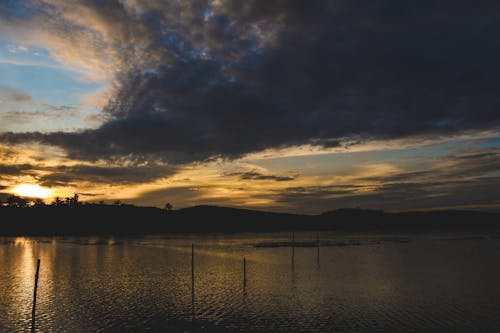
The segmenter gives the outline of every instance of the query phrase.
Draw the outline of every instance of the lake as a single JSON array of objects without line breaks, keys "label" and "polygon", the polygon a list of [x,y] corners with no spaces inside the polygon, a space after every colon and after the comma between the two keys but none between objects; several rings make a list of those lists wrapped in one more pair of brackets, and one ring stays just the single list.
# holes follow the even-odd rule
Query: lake
[{"label": "lake", "polygon": [[[211,235],[171,235],[119,238],[0,238],[0,332],[30,332],[34,279],[37,258],[41,258],[35,332],[141,332],[145,331],[174,332],[196,331],[259,332],[337,332],[408,331],[444,332],[497,331],[500,324],[500,236],[496,234],[410,234],[406,235],[319,233],[320,247],[316,247],[316,232],[295,233],[293,247],[290,233]],[[194,304],[191,287],[191,244],[195,245],[194,266]],[[246,283],[243,277],[243,257],[246,257]]]}]

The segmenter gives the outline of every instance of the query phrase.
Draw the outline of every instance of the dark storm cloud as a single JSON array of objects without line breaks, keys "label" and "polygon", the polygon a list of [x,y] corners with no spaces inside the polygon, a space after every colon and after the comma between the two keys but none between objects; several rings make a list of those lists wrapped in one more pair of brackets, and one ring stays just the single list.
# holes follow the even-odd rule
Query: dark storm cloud
[{"label": "dark storm cloud", "polygon": [[277,175],[263,174],[256,171],[251,171],[247,172],[244,172],[232,173],[225,175],[228,176],[236,176],[240,178],[242,180],[270,180],[280,182],[290,181],[294,180],[298,177],[297,175],[291,176]]},{"label": "dark storm cloud", "polygon": [[[42,165],[22,164],[14,165],[0,164],[0,179],[25,175],[30,175],[36,178],[40,183],[40,185],[51,187],[56,186],[65,186],[84,181],[88,182],[97,183],[121,185],[126,184],[132,184],[148,182],[161,178],[170,176],[177,171],[174,167],[156,164],[142,165],[118,166],[102,166],[80,165],[48,167]],[[43,175],[39,175],[41,171]]]},{"label": "dark storm cloud", "polygon": [[40,177],[41,184],[45,186],[62,186],[77,182],[86,181],[94,183],[112,184],[117,185],[140,183],[149,182],[162,177],[167,177],[175,173],[175,169],[170,167],[157,165],[145,166],[117,167],[106,167],[83,165],[76,165],[72,166],[60,166],[52,169],[53,173]]},{"label": "dark storm cloud", "polygon": [[18,176],[24,174],[33,174],[34,166],[30,164],[15,164],[17,165],[9,164],[0,164],[0,179],[4,176]]},{"label": "dark storm cloud", "polygon": [[116,94],[104,109],[111,119],[99,128],[75,133],[32,133],[0,135],[0,140],[14,143],[33,140],[64,147],[72,156],[89,160],[124,155],[153,155],[177,163],[205,160],[215,157],[237,157],[250,152],[309,143],[334,147],[353,135],[363,140],[406,137],[413,135],[444,135],[469,130],[497,129],[499,125],[500,47],[500,5],[494,1],[362,1],[315,1],[251,0],[242,2],[218,1],[211,5],[204,1],[155,1],[139,4],[110,1],[104,5],[95,1],[81,1],[83,5],[94,10],[116,35],[114,43],[122,58],[116,80]]}]

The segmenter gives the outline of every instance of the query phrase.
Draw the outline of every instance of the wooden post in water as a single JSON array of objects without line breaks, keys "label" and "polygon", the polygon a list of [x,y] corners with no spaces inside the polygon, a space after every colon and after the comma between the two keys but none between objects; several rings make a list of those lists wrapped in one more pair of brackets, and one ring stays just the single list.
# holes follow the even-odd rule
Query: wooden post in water
[{"label": "wooden post in water", "polygon": [[295,252],[294,254],[295,250],[295,241],[294,232],[292,232],[292,274],[294,271],[294,264]]},{"label": "wooden post in water", "polygon": [[35,277],[34,290],[33,300],[32,313],[32,318],[31,329],[33,333],[35,331],[35,327],[36,307],[37,290],[39,274],[40,263],[40,259],[37,259],[37,265]]},{"label": "wooden post in water", "polygon": [[320,264],[320,247],[319,232],[317,232],[316,235],[317,251],[317,267],[319,270]]},{"label": "wooden post in water", "polygon": [[245,292],[247,280],[246,277],[246,259],[247,258],[243,257],[243,287]]},{"label": "wooden post in water", "polygon": [[194,305],[195,299],[195,284],[194,277],[195,279],[194,266],[194,244],[192,244],[191,266],[191,279],[191,288],[192,294],[191,292],[192,310],[192,317],[194,320],[195,316],[195,303]]}]

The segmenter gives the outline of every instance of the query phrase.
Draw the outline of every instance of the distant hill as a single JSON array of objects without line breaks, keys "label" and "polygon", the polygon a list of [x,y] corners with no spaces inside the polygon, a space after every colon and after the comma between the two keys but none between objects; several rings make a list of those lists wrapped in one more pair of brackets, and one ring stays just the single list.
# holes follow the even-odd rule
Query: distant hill
[{"label": "distant hill", "polygon": [[73,207],[56,207],[50,206],[22,208],[0,207],[0,236],[15,235],[121,235],[167,233],[257,232],[315,230],[364,231],[417,231],[440,230],[500,230],[500,214],[472,211],[458,211],[453,210],[443,211],[388,213],[379,210],[343,209],[326,212],[319,215],[301,215],[267,212],[244,209],[210,206],[201,206],[169,211],[152,207],[141,207],[130,205],[108,205],[89,204]]}]

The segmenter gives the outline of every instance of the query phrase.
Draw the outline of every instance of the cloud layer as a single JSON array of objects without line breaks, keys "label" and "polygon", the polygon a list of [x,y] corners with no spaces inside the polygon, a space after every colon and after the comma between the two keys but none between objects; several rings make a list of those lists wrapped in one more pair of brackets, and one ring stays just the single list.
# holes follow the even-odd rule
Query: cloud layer
[{"label": "cloud layer", "polygon": [[320,212],[337,208],[350,207],[378,208],[383,207],[388,210],[405,210],[442,208],[488,209],[500,210],[500,195],[496,189],[500,186],[500,150],[496,148],[476,148],[472,149],[458,149],[432,162],[429,167],[419,171],[401,171],[392,173],[386,176],[370,177],[356,176],[350,184],[340,185],[335,184],[315,186],[290,187],[276,191],[276,202],[300,210],[305,207],[313,211]]},{"label": "cloud layer", "polygon": [[500,30],[499,6],[497,2],[415,1],[311,1],[253,0],[237,2],[227,0],[205,1],[78,1],[45,0],[26,3],[29,10],[19,14],[19,8],[9,8],[0,17],[2,33],[11,38],[29,35],[29,41],[47,48],[55,58],[66,64],[82,68],[89,78],[107,78],[113,81],[112,97],[103,110],[109,120],[99,128],[69,133],[3,133],[0,140],[13,143],[33,140],[62,147],[74,158],[92,160],[122,156],[152,156],[174,163],[198,161],[222,156],[232,158],[265,149],[306,144],[334,146],[353,136],[363,140],[406,137],[417,135],[446,135],[468,130],[496,129],[500,124],[499,68],[500,42],[497,37]]}]

